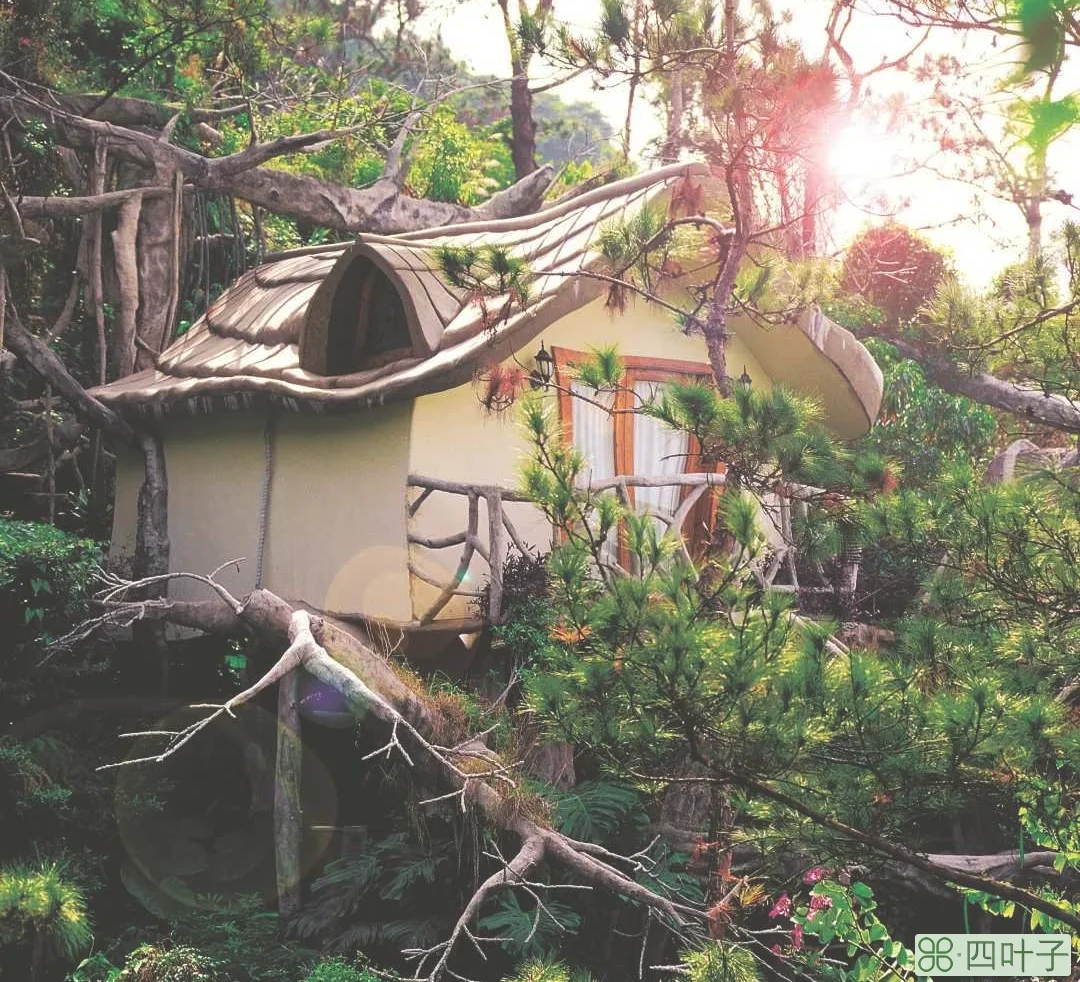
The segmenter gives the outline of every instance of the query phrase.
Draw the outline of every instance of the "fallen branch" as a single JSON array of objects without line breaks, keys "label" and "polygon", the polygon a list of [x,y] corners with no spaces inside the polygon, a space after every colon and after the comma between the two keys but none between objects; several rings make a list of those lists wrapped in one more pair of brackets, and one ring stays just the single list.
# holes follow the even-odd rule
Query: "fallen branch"
[{"label": "fallen branch", "polygon": [[447,747],[437,737],[450,728],[430,701],[404,684],[374,649],[333,621],[293,607],[268,591],[258,589],[239,601],[210,577],[187,575],[203,582],[213,593],[211,600],[180,605],[165,599],[125,602],[122,596],[158,582],[112,580],[103,597],[109,608],[83,629],[83,634],[99,626],[146,618],[250,632],[275,645],[288,638],[284,654],[255,684],[220,705],[197,707],[211,712],[183,729],[140,735],[167,741],[158,752],[103,766],[109,768],[161,762],[177,752],[215,721],[227,716],[299,667],[338,691],[356,717],[379,726],[390,735],[374,755],[400,753],[424,781],[441,792],[428,801],[457,800],[463,809],[474,808],[489,825],[519,839],[516,857],[482,883],[465,907],[448,940],[437,946],[413,953],[419,960],[416,977],[434,981],[451,972],[447,964],[460,941],[466,939],[478,947],[490,941],[473,933],[469,926],[485,899],[498,888],[515,887],[535,892],[543,887],[525,880],[528,872],[544,859],[561,863],[587,885],[609,889],[652,910],[675,931],[704,923],[705,912],[653,892],[616,867],[617,862],[634,868],[634,861],[568,838],[512,803],[514,764],[502,761],[474,737]]},{"label": "fallen branch", "polygon": [[69,218],[85,216],[120,206],[133,199],[166,196],[170,193],[170,189],[165,187],[142,187],[78,197],[49,197],[21,196],[16,203],[19,211],[24,218]]},{"label": "fallen branch", "polygon": [[545,166],[474,208],[408,197],[391,181],[382,179],[369,188],[355,189],[256,164],[350,132],[345,130],[303,135],[255,145],[230,156],[211,158],[158,139],[155,135],[78,114],[65,107],[63,99],[30,87],[15,77],[0,71],[0,114],[15,118],[32,117],[44,120],[51,127],[55,141],[84,150],[104,140],[111,155],[163,173],[178,172],[196,188],[231,195],[271,211],[342,232],[390,234],[441,226],[525,215],[538,209],[553,179],[553,169]]}]

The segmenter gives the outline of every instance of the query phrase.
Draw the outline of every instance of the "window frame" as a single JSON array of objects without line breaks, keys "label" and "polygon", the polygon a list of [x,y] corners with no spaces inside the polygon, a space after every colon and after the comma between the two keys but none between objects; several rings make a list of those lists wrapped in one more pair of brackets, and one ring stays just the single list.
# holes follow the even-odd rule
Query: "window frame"
[{"label": "window frame", "polygon": [[[713,381],[712,369],[707,363],[678,359],[641,356],[619,356],[625,375],[615,394],[613,412],[614,476],[633,476],[635,403],[634,389],[637,382]],[[551,350],[554,360],[560,421],[564,440],[573,446],[572,368],[589,357],[589,353],[553,344]],[[685,520],[681,532],[692,557],[701,557],[707,547],[716,518],[717,494],[714,490],[702,496]],[[695,435],[690,432],[682,474],[704,472],[700,444]],[[620,535],[619,563],[629,569],[629,554],[624,537]],[[631,504],[636,504],[635,489],[628,486],[627,491]],[[712,470],[722,475],[726,470],[724,463],[717,463]],[[681,491],[680,502],[688,496],[691,490],[688,486]]]}]

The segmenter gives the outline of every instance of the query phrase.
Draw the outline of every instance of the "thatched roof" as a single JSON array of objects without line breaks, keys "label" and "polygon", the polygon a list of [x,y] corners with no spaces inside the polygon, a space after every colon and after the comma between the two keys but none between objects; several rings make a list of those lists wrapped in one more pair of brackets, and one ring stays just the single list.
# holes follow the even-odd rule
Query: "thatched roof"
[{"label": "thatched roof", "polygon": [[[472,379],[479,365],[501,360],[532,342],[548,325],[606,292],[606,283],[576,274],[594,267],[600,259],[596,242],[605,223],[634,213],[687,177],[704,177],[709,170],[701,164],[680,164],[625,179],[523,217],[458,225],[393,236],[362,235],[356,241],[298,253],[245,273],[214,302],[206,314],[159,357],[157,368],[143,371],[91,391],[98,399],[127,414],[152,415],[211,412],[219,408],[242,408],[269,400],[295,410],[324,410],[368,406],[454,387]],[[372,264],[392,281],[403,304],[411,342],[409,355],[369,369],[334,375],[310,371],[312,347],[325,339],[335,295],[360,266],[370,270]],[[533,277],[529,305],[491,329],[477,300],[449,286],[437,268],[436,252],[440,247],[497,245],[528,262]],[[876,394],[873,383],[853,395],[868,422],[876,413],[881,390],[879,374]],[[867,352],[848,333],[829,325],[852,343],[841,346],[860,363],[875,367]],[[809,327],[795,330],[831,362],[833,358]],[[851,388],[850,366],[837,365],[842,380]]]}]

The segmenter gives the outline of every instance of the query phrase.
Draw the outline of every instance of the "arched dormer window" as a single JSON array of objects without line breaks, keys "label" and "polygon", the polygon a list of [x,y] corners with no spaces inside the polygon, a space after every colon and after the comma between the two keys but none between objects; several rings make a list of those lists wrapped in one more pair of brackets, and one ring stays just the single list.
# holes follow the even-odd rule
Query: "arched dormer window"
[{"label": "arched dormer window", "polygon": [[406,357],[414,352],[405,306],[396,286],[382,269],[366,255],[359,254],[352,257],[333,283],[323,284],[333,290],[328,304],[313,303],[301,343],[300,361],[303,368],[321,375],[344,375],[382,366]]}]

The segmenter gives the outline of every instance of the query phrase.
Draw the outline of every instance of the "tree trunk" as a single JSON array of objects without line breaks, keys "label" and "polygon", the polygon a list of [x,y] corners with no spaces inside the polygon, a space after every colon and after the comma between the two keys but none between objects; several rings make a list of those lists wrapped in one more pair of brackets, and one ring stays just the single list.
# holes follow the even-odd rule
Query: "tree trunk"
[{"label": "tree trunk", "polygon": [[179,175],[166,169],[158,169],[152,181],[157,185],[173,185],[174,193],[168,196],[148,198],[143,204],[139,217],[137,258],[138,266],[139,301],[135,336],[143,342],[135,352],[134,365],[136,371],[154,367],[154,355],[165,349],[172,337],[177,301],[179,268],[180,264],[179,189],[175,186]]},{"label": "tree trunk", "polygon": [[511,119],[512,125],[511,152],[517,180],[521,180],[537,170],[536,159],[536,133],[533,115],[533,98],[530,90],[527,67],[523,61],[515,60],[512,66],[514,76],[511,83]]},{"label": "tree trunk", "polygon": [[[140,578],[162,576],[169,572],[170,545],[168,535],[168,488],[165,456],[162,441],[153,433],[140,433],[139,440],[144,457],[145,475],[138,497],[138,518],[134,564],[135,575]],[[138,648],[156,654],[158,667],[159,694],[164,697],[168,696],[169,678],[169,660],[163,622],[141,619],[133,625],[133,638]],[[151,599],[163,598],[168,591],[164,582],[146,587],[146,598]]]},{"label": "tree trunk", "polygon": [[140,196],[134,196],[124,201],[119,210],[117,228],[112,233],[113,250],[118,284],[118,315],[116,323],[113,349],[115,377],[125,377],[133,372],[136,360],[136,341],[140,295],[139,280],[139,259],[137,240],[142,201]]},{"label": "tree trunk", "polygon": [[669,86],[669,100],[667,124],[665,140],[660,153],[660,163],[664,165],[677,162],[681,148],[683,128],[683,118],[685,111],[685,99],[683,73],[681,68],[674,68]]},{"label": "tree trunk", "polygon": [[302,670],[297,667],[279,681],[277,716],[277,744],[275,770],[274,821],[276,876],[279,914],[282,919],[290,918],[300,907],[301,850],[303,835],[301,796],[302,782],[302,747],[299,708],[299,695]]}]

